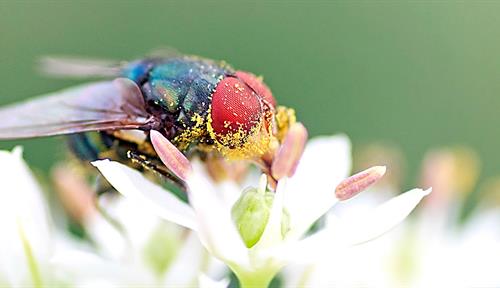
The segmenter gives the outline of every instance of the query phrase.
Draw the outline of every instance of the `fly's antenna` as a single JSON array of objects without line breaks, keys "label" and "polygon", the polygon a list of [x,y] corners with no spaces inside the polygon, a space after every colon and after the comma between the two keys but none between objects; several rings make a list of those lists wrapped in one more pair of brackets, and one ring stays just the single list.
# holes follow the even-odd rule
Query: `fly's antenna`
[{"label": "fly's antenna", "polygon": [[65,78],[76,78],[115,77],[119,75],[121,70],[125,63],[120,61],[99,59],[81,58],[66,56],[46,56],[39,59],[38,63],[38,71],[49,76]]}]

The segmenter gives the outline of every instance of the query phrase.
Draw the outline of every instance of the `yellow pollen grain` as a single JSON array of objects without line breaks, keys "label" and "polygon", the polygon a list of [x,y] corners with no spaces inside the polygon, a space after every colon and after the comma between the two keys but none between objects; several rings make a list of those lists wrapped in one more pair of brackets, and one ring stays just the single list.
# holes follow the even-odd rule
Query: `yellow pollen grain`
[{"label": "yellow pollen grain", "polygon": [[[230,159],[250,159],[259,157],[268,151],[269,151],[271,143],[273,142],[275,138],[271,133],[272,129],[262,129],[264,124],[263,118],[262,120],[252,123],[252,128],[248,132],[241,123],[237,123],[239,127],[237,131],[228,133],[224,135],[217,135],[214,130],[211,124],[212,120],[209,112],[207,122],[207,130],[211,138],[214,142],[214,148],[222,155]],[[231,123],[225,122],[223,127],[229,128]]]},{"label": "yellow pollen grain", "polygon": [[205,125],[205,119],[199,114],[197,113],[192,116],[190,120],[196,124],[192,127],[183,131],[180,135],[176,136],[173,140],[174,145],[182,151],[187,149],[191,143],[204,137],[207,136],[207,131],[204,129]]}]

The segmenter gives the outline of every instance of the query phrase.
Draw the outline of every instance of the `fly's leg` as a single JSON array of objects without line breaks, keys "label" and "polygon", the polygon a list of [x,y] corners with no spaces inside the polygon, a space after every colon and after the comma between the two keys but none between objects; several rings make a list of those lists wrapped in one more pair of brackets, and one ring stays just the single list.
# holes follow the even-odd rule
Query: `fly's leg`
[{"label": "fly's leg", "polygon": [[162,167],[158,160],[155,159],[142,154],[140,154],[134,151],[129,150],[127,153],[127,157],[134,163],[141,165],[145,170],[153,172],[155,174],[160,176],[168,182],[175,185],[185,192],[187,189],[186,183],[182,180],[173,175],[166,167]]}]

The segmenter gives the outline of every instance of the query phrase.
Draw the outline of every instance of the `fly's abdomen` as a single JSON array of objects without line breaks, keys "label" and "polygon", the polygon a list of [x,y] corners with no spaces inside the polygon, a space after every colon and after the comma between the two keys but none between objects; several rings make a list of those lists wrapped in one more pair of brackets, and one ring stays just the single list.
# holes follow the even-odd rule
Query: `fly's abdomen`
[{"label": "fly's abdomen", "polygon": [[135,167],[130,160],[129,154],[130,150],[138,155],[144,155],[145,157],[156,158],[156,154],[153,149],[144,132],[137,130],[120,130],[122,131],[104,132],[93,132],[73,134],[68,136],[68,145],[71,151],[78,159],[86,162],[90,162],[103,159],[109,159],[120,162],[126,165],[133,165],[130,167]]},{"label": "fly's abdomen", "polygon": [[68,136],[68,144],[69,148],[74,155],[78,158],[82,160],[89,161],[94,161],[99,159],[99,155],[101,151],[101,149],[97,143],[92,139],[88,133],[79,133],[77,134],[73,134]]},{"label": "fly's abdomen", "polygon": [[80,133],[68,135],[68,145],[70,150],[78,159],[91,162],[101,159],[108,158],[114,160],[123,162],[127,159],[126,154],[127,149],[135,148],[126,142],[120,140],[105,132],[88,132],[86,133]]}]

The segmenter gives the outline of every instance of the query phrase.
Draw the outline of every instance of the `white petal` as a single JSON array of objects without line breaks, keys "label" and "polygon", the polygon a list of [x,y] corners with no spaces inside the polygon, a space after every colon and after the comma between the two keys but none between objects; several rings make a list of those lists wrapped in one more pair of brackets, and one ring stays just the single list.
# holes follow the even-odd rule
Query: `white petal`
[{"label": "white petal", "polygon": [[373,239],[385,233],[393,228],[406,218],[409,214],[423,198],[431,192],[431,189],[426,190],[418,189],[414,189],[393,198],[374,209],[358,215],[352,215],[347,219],[341,219],[332,224],[330,220],[327,225],[327,229],[333,234],[339,235],[347,245],[352,245],[362,243]]},{"label": "white petal", "polygon": [[224,288],[228,287],[229,283],[229,279],[225,278],[221,280],[218,281],[210,278],[206,275],[204,274],[200,274],[202,275],[199,275],[198,283],[198,287],[203,288]]},{"label": "white petal", "polygon": [[263,252],[262,254],[283,261],[301,264],[308,264],[315,263],[319,259],[327,257],[333,257],[340,252],[348,247],[368,241],[380,236],[394,227],[402,221],[412,211],[422,198],[430,193],[431,189],[424,191],[420,189],[415,189],[395,197],[374,209],[365,213],[349,219],[341,219],[335,216],[333,213],[328,216],[328,222],[326,228],[300,241],[291,241],[279,247]]},{"label": "white petal", "polygon": [[[195,172],[188,178],[187,182],[189,189],[188,193],[190,202],[195,211],[198,224],[198,230],[199,236],[206,248],[215,256],[226,262],[236,263],[239,265],[248,265],[248,257],[247,250],[232,220],[231,213],[231,208],[224,203],[223,197],[210,182],[205,179]],[[240,191],[235,191],[235,193],[240,193]]]},{"label": "white petal", "polygon": [[100,253],[105,257],[118,260],[119,259],[123,259],[126,253],[129,252],[127,240],[121,232],[106,219],[99,214],[97,214],[92,217],[87,218],[85,222],[85,228],[90,237],[97,247]]},{"label": "white petal", "polygon": [[1,229],[0,246],[0,270],[1,278],[15,286],[24,285],[32,277],[28,267],[26,251],[22,244],[27,241],[39,270],[45,264],[51,251],[50,230],[49,218],[45,201],[42,192],[26,164],[22,159],[22,152],[20,148],[16,148],[12,153],[5,151],[0,151],[0,225]]},{"label": "white petal", "polygon": [[291,241],[285,242],[281,245],[268,248],[260,251],[260,256],[263,258],[269,258],[273,259],[277,262],[285,263],[304,264],[311,264],[324,257],[326,253],[332,253],[333,256],[336,251],[340,250],[341,245],[336,245],[336,240],[327,230],[323,230],[300,241]]},{"label": "white petal", "polygon": [[279,182],[274,198],[268,222],[259,242],[257,243],[256,247],[260,248],[272,246],[281,242],[283,238],[282,235],[282,229],[283,203],[283,195],[286,190],[287,181],[286,177]]},{"label": "white petal", "polygon": [[[232,207],[236,202],[239,198],[241,194],[240,191],[243,191],[242,187],[244,188],[248,187],[252,187],[250,186],[241,186],[237,185],[237,183],[230,181],[224,181],[220,183],[216,183],[215,187],[217,191],[220,191],[220,193],[224,202],[227,207]],[[259,181],[255,182],[253,183],[259,183],[257,182]]]},{"label": "white petal", "polygon": [[203,266],[206,265],[207,252],[203,247],[195,233],[190,233],[184,242],[184,244],[173,261],[173,263],[169,266],[163,281],[165,287],[188,287],[196,283],[199,271],[202,271]]},{"label": "white petal", "polygon": [[284,267],[281,273],[282,277],[283,285],[282,287],[314,287],[309,285],[310,280],[309,274],[310,276],[311,272],[315,270],[312,265],[296,265],[292,264]]},{"label": "white petal", "polygon": [[113,261],[102,258],[98,255],[93,253],[75,249],[65,249],[57,251],[51,261],[52,266],[54,270],[60,273],[59,278],[64,279],[65,276],[69,282],[82,287],[95,287],[94,285],[100,286],[113,287],[144,285],[149,286],[146,284],[152,285],[156,284],[153,275],[142,266],[138,266],[133,263],[128,263],[124,261]]},{"label": "white petal", "polygon": [[[85,226],[94,241],[101,250],[99,252],[105,252],[106,257],[111,257],[115,259],[122,259],[125,257],[131,258],[133,252],[138,253],[142,253],[143,248],[148,242],[152,234],[160,223],[161,219],[150,211],[145,209],[130,198],[114,195],[104,194],[99,199],[99,204],[103,211],[119,224],[119,229],[98,213],[86,221]],[[182,228],[175,224],[167,223],[171,226],[181,230]]]},{"label": "white petal", "polygon": [[218,196],[222,199],[223,203],[226,207],[225,209],[230,209],[234,204],[240,197],[241,193],[244,189],[243,188],[254,186],[259,180],[259,176],[255,182],[249,183],[246,185],[241,185],[233,180],[227,179],[220,182],[214,182],[213,179],[208,172],[205,163],[198,157],[193,157],[190,161],[193,170],[199,178],[208,183],[212,183],[214,191],[217,191]]},{"label": "white petal", "polygon": [[300,237],[315,221],[329,210],[337,201],[334,191],[337,184],[349,175],[351,168],[351,151],[349,139],[343,135],[336,136],[316,138],[309,141],[294,176],[289,181],[288,188],[284,197],[285,206],[290,214],[291,230],[288,234],[293,237]]},{"label": "white petal", "polygon": [[194,230],[196,229],[195,219],[193,211],[189,205],[183,202],[175,196],[156,184],[148,180],[140,172],[119,163],[107,160],[102,160],[91,163],[98,168],[102,174],[116,190],[131,200],[139,205],[144,209],[148,210],[166,220]]}]

